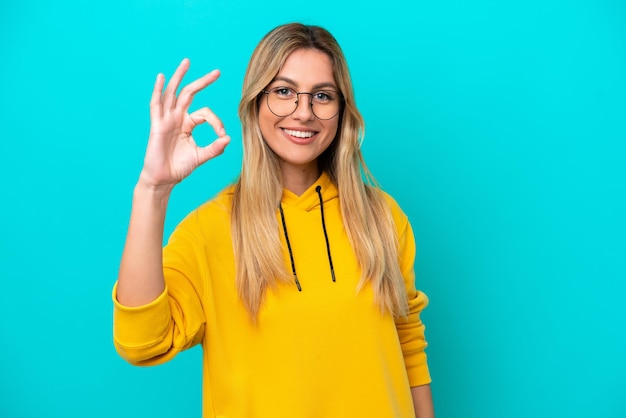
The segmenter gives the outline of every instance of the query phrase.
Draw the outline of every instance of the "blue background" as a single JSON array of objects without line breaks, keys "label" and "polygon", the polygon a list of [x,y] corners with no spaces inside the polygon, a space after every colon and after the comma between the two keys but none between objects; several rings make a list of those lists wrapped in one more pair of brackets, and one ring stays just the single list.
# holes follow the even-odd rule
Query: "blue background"
[{"label": "blue background", "polygon": [[[195,98],[194,107],[209,106],[221,117],[234,140],[225,155],[203,166],[175,190],[168,214],[166,233],[187,213],[236,177],[241,164],[240,128],[236,113],[245,66],[259,38],[277,24],[297,20],[326,27],[334,33],[348,56],[360,107],[368,123],[364,151],[371,169],[386,190],[396,197],[413,222],[418,246],[417,283],[431,298],[425,314],[437,417],[626,417],[625,377],[626,369],[625,259],[626,5],[618,0],[530,0],[522,2],[473,1],[299,2],[190,0],[182,1],[112,0],[105,2],[4,1],[0,7],[0,212],[0,277],[3,295],[0,304],[0,417],[135,417],[200,416],[201,354],[199,347],[158,368],[134,368],[118,358],[111,343],[111,288],[115,280],[128,220],[132,190],[140,169],[149,126],[148,101],[156,72],[170,75],[183,56],[192,60],[188,81],[214,68],[222,69],[222,79]],[[215,135],[203,126],[196,135],[204,144]]]}]

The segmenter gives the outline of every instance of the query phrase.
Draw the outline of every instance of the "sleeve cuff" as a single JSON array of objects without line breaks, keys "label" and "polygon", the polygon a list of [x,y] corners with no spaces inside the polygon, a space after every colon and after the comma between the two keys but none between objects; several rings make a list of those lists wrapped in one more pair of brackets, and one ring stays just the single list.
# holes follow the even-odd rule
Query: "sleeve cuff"
[{"label": "sleeve cuff", "polygon": [[425,385],[431,383],[432,380],[430,374],[428,365],[426,360],[426,356],[427,355],[423,354],[416,364],[409,367],[407,364],[407,373],[410,387],[413,387]]},{"label": "sleeve cuff", "polygon": [[129,307],[121,304],[117,299],[117,282],[112,290],[112,297],[114,305],[113,332],[116,345],[124,349],[135,350],[152,346],[158,344],[165,336],[170,325],[171,317],[167,288],[154,300],[148,304],[136,307]]}]

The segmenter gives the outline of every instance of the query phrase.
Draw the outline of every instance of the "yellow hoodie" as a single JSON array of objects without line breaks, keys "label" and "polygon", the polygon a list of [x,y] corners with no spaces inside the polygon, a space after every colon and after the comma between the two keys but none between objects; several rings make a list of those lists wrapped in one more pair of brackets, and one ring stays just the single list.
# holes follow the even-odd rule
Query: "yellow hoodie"
[{"label": "yellow hoodie", "polygon": [[[399,240],[399,261],[404,275],[409,302],[410,316],[395,320],[390,314],[382,314],[374,302],[372,289],[368,286],[356,293],[360,270],[342,223],[337,189],[325,173],[301,197],[285,190],[282,200],[285,222],[301,290],[293,283],[280,283],[268,292],[259,313],[257,325],[253,325],[237,294],[230,226],[231,187],[187,216],[175,230],[163,252],[166,289],[156,300],[142,307],[126,307],[117,302],[114,289],[114,343],[120,355],[132,364],[151,365],[162,363],[195,344],[203,344],[203,417],[239,418],[353,418],[414,417],[410,387],[430,383],[425,351],[424,327],[418,314],[428,303],[427,296],[415,290],[413,266],[416,246],[408,219],[393,199],[389,198]],[[327,247],[316,186],[321,186],[325,224],[336,281],[332,280]],[[286,265],[291,272],[291,261],[282,233]]]}]

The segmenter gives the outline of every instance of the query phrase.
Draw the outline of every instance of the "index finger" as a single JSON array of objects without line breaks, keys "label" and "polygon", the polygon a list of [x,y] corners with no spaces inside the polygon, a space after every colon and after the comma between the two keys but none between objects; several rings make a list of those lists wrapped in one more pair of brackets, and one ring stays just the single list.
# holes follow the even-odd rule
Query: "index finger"
[{"label": "index finger", "polygon": [[218,136],[221,137],[225,136],[226,134],[223,123],[207,106],[203,108],[199,109],[189,115],[188,123],[185,123],[183,129],[184,131],[191,132],[193,129],[204,121],[205,121],[211,125]]}]

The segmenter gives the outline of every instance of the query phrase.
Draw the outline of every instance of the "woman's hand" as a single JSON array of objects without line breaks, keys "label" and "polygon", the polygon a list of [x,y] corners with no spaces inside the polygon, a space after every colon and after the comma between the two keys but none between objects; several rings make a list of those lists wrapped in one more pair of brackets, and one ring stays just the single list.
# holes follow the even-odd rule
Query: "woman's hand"
[{"label": "woman's hand", "polygon": [[[164,91],[165,79],[163,73],[157,76],[150,103],[150,113],[151,123],[150,134],[142,171],[140,176],[139,183],[150,188],[168,190],[188,176],[196,168],[213,157],[221,155],[231,138],[227,135],[220,119],[207,107],[188,113],[194,95],[215,81],[221,75],[217,69],[183,87],[177,97],[176,92],[189,66],[189,59],[184,59],[178,67]],[[204,147],[198,147],[192,136],[192,132],[195,127],[204,122],[210,123],[218,137],[213,143]]]}]

